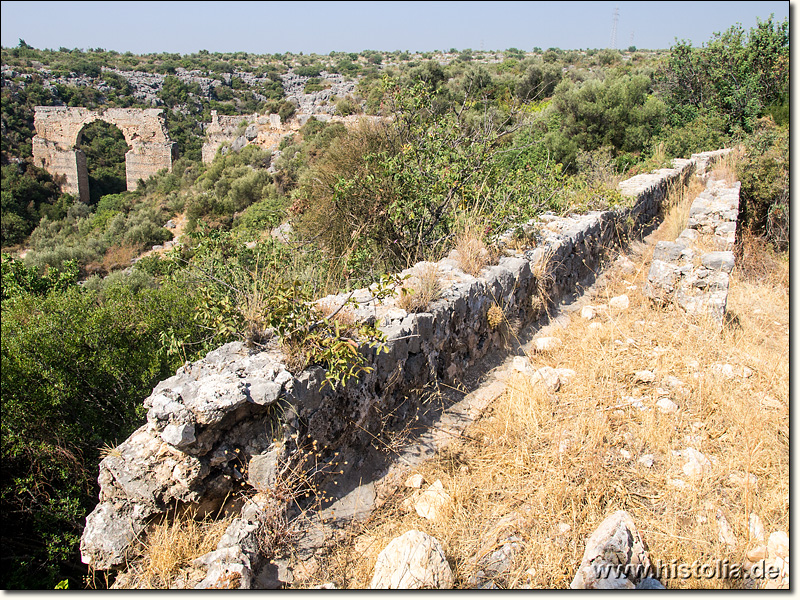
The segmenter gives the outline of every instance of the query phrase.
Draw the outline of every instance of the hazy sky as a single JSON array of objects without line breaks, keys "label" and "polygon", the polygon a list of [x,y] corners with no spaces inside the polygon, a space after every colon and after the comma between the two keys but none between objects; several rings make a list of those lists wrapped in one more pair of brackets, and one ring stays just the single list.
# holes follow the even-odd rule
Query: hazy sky
[{"label": "hazy sky", "polygon": [[258,54],[292,52],[327,54],[331,51],[392,50],[422,51],[440,49],[503,50],[512,47],[530,51],[533,47],[570,49],[610,47],[615,8],[619,8],[616,32],[616,47],[669,48],[676,39],[688,39],[698,46],[710,40],[713,34],[740,22],[747,30],[774,13],[778,21],[789,16],[791,1],[720,1],[660,2],[656,1],[440,2],[201,2],[113,2],[39,2],[3,1],[0,25],[3,47],[15,47],[21,38],[35,48],[100,48],[137,53],[164,52],[187,54],[203,49],[213,52],[245,51]]}]

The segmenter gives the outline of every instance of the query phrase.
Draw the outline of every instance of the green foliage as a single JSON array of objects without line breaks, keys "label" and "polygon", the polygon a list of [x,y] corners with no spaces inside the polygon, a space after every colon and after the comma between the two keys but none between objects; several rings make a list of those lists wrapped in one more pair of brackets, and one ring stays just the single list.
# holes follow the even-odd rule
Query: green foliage
[{"label": "green foliage", "polygon": [[125,191],[127,187],[125,168],[125,155],[128,150],[128,145],[121,131],[114,125],[98,120],[86,126],[81,133],[78,148],[82,150],[86,156],[89,181],[90,203],[95,205],[103,195],[114,194]]},{"label": "green foliage", "polygon": [[726,147],[729,142],[729,137],[725,134],[726,126],[723,117],[712,113],[703,113],[684,125],[678,126],[666,127],[659,138],[658,143],[662,144],[666,155],[670,157],[688,157],[692,154]]},{"label": "green foliage", "polygon": [[310,65],[296,67],[294,70],[295,74],[300,76],[307,77],[319,77],[320,74],[324,67],[318,63]]},{"label": "green foliage", "polygon": [[548,134],[547,143],[555,160],[574,170],[578,149],[589,151],[608,146],[614,152],[641,152],[649,148],[654,138],[659,132],[665,113],[664,103],[651,94],[651,79],[643,74],[608,77],[604,80],[593,78],[580,84],[565,80],[556,87],[551,108],[555,122],[555,129]]},{"label": "green foliage", "polygon": [[554,65],[537,61],[529,66],[523,78],[517,85],[515,91],[518,98],[529,101],[541,99],[552,96],[555,89],[562,77],[561,69]]},{"label": "green foliage", "polygon": [[789,28],[788,19],[776,24],[771,16],[766,22],[761,21],[748,33],[738,24],[721,33],[716,33],[713,39],[702,48],[693,48],[690,42],[681,41],[672,48],[667,63],[659,76],[659,86],[669,107],[673,125],[682,125],[694,119],[701,111],[711,111],[726,119],[727,133],[751,132],[758,117],[764,114],[765,108],[788,99],[789,63]]},{"label": "green foliage", "polygon": [[[407,88],[386,77],[384,81],[384,105],[391,110],[392,121],[376,126],[365,126],[342,137],[331,151],[322,156],[297,189],[294,211],[302,215],[297,226],[309,236],[317,236],[329,256],[353,258],[365,254],[372,257],[370,264],[348,261],[348,268],[356,271],[353,275],[361,277],[374,270],[392,270],[424,257],[439,255],[450,242],[459,212],[484,211],[497,217],[497,224],[520,214],[518,208],[524,204],[532,211],[541,210],[539,188],[548,188],[547,177],[536,167],[532,147],[508,148],[515,122],[497,111],[442,110],[432,89],[421,82]],[[474,86],[478,90],[466,98],[465,107],[479,106],[480,86]]]},{"label": "green foliage", "polygon": [[47,172],[28,163],[12,164],[2,166],[1,198],[2,222],[0,234],[3,247],[22,242],[30,233],[43,216],[62,217],[72,198],[62,196],[58,186]]},{"label": "green foliage", "polygon": [[53,291],[64,291],[76,283],[79,271],[76,261],[67,261],[58,268],[47,269],[44,276],[40,276],[36,268],[25,266],[23,262],[3,252],[2,257],[2,300],[28,295],[44,296]]},{"label": "green foliage", "polygon": [[[68,573],[80,587],[80,572],[68,565],[78,564],[77,543],[87,513],[96,502],[98,447],[127,437],[144,418],[141,402],[155,383],[171,373],[181,362],[159,352],[159,331],[172,330],[185,340],[199,339],[201,332],[193,323],[195,296],[193,288],[172,284],[157,289],[139,286],[137,292],[121,282],[100,291],[86,290],[74,285],[54,285],[47,292],[21,293],[5,298],[7,262],[4,258],[2,317],[2,492],[0,502],[7,519],[3,534],[4,562],[1,585],[5,588],[52,588]],[[19,267],[12,267],[13,276],[24,275]]]},{"label": "green foliage", "polygon": [[270,161],[270,154],[253,145],[248,145],[238,153],[230,152],[225,155],[218,155],[213,162],[196,181],[195,193],[189,198],[186,209],[190,229],[193,229],[201,218],[211,217],[213,221],[229,226],[232,222],[233,214],[242,211],[259,200],[269,197],[272,193],[272,178],[266,169]]},{"label": "green foliage", "polygon": [[741,182],[739,228],[748,229],[758,235],[763,235],[780,250],[787,250],[789,245],[789,209],[790,197],[789,174],[789,128],[779,128],[769,119],[764,119],[758,123],[755,133],[745,141],[746,152],[744,156],[738,160],[737,175]]}]

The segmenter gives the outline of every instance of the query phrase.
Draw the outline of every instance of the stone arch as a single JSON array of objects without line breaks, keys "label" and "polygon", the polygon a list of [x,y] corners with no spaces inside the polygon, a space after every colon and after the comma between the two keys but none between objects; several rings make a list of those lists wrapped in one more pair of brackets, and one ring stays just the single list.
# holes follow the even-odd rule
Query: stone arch
[{"label": "stone arch", "polygon": [[81,107],[39,106],[35,109],[34,123],[36,134],[33,140],[33,152],[35,164],[45,169],[55,177],[63,177],[65,181],[62,187],[63,191],[74,195],[84,202],[89,200],[88,176],[85,155],[76,147],[84,127],[98,119],[113,124],[121,130],[130,149],[126,154],[126,182],[128,190],[136,190],[140,179],[145,180],[162,169],[171,170],[175,144],[169,140],[161,114],[163,109],[110,108],[103,111],[93,111]]}]

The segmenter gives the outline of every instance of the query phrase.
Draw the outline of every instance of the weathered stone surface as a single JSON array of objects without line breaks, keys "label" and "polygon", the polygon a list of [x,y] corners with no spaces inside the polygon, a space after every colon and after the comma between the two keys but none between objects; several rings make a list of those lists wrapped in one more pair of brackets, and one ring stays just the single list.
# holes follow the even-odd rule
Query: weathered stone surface
[{"label": "weathered stone surface", "polygon": [[625,293],[623,295],[610,299],[608,304],[610,308],[617,310],[624,310],[628,308],[630,304],[629,298]]},{"label": "weathered stone surface", "polygon": [[453,574],[438,540],[423,532],[416,530],[411,530],[390,542],[377,558],[370,589],[450,589],[453,585]]},{"label": "weathered stone surface", "polygon": [[707,268],[728,273],[732,272],[735,262],[735,258],[733,252],[729,251],[717,251],[708,253],[701,255],[701,263]]},{"label": "weathered stone surface", "polygon": [[[630,515],[625,511],[618,511],[605,519],[586,541],[586,548],[578,570],[570,586],[573,589],[634,589],[639,582],[634,570],[624,570],[625,565],[640,566],[643,571],[651,566],[646,547]],[[604,568],[608,570],[609,577],[600,576]]]},{"label": "weathered stone surface", "polygon": [[103,503],[87,517],[86,531],[80,542],[81,558],[84,563],[93,565],[97,569],[105,570],[122,567],[132,556],[130,552],[131,546],[144,530],[153,511],[149,506],[128,501],[124,502],[111,502]]},{"label": "weathered stone surface", "polygon": [[445,491],[441,481],[437,480],[416,498],[414,506],[416,513],[423,518],[433,521],[441,521],[445,516],[452,502],[452,497]]},{"label": "weathered stone surface", "polygon": [[[278,358],[267,353],[253,354],[240,343],[232,343],[212,352],[205,359],[181,368],[176,375],[158,384],[144,405],[148,408],[147,423],[106,457],[100,464],[100,503],[88,518],[82,541],[83,557],[104,569],[120,565],[120,557],[132,538],[128,528],[120,526],[119,520],[131,521],[140,531],[152,515],[164,514],[174,502],[196,504],[204,510],[213,510],[244,481],[245,466],[251,457],[266,451],[272,442],[266,434],[270,427],[277,426],[270,412],[270,405],[284,389],[275,383],[279,380],[288,385],[291,380]],[[261,475],[258,485],[266,485],[270,479],[269,468],[256,462],[259,466],[255,472]],[[137,519],[121,518],[129,513],[137,515]]]}]

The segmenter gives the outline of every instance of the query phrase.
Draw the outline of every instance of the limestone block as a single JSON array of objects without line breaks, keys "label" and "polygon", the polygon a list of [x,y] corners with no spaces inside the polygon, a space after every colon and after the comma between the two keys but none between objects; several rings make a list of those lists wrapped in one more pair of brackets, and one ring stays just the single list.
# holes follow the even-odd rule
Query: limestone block
[{"label": "limestone block", "polygon": [[449,589],[453,587],[453,574],[438,540],[423,532],[416,530],[411,530],[391,541],[379,555],[376,563],[370,589],[420,589],[424,588]]},{"label": "limestone block", "polygon": [[[570,586],[573,589],[634,589],[638,581],[632,571],[622,569],[627,565],[639,566],[644,570],[650,566],[650,560],[644,543],[630,515],[625,511],[617,511],[604,520],[586,541],[586,547],[578,570]],[[600,574],[606,569],[606,578]]]}]

